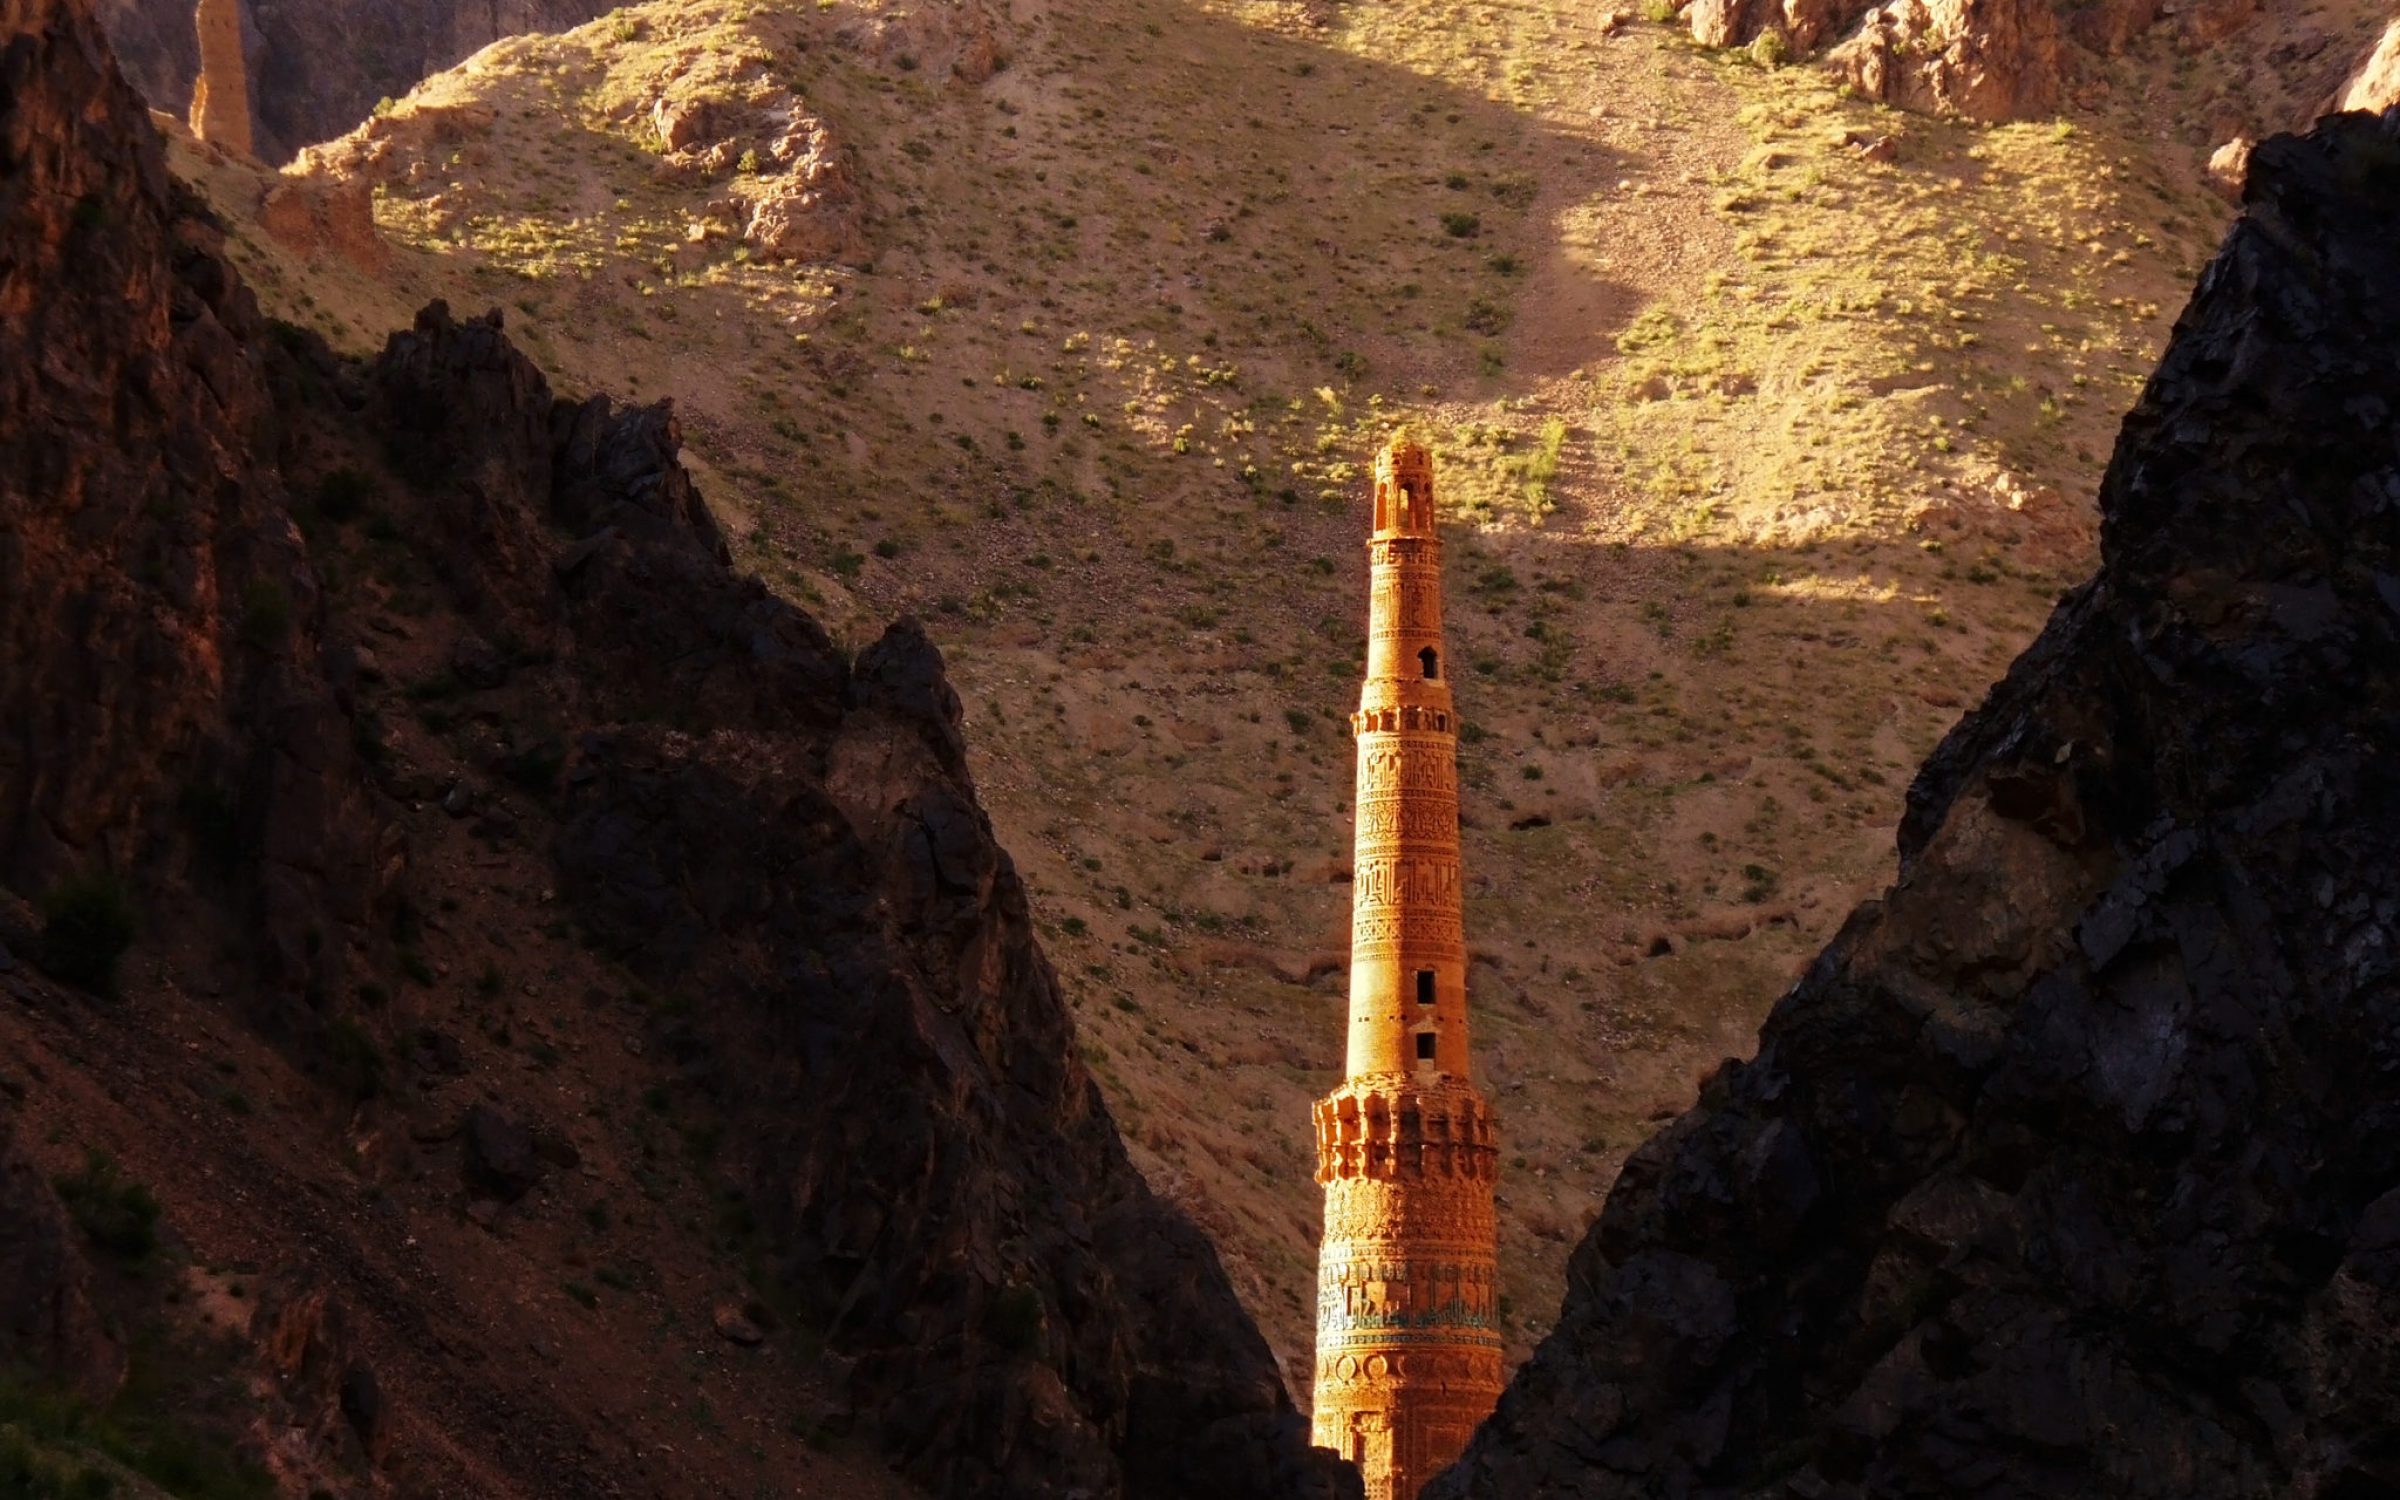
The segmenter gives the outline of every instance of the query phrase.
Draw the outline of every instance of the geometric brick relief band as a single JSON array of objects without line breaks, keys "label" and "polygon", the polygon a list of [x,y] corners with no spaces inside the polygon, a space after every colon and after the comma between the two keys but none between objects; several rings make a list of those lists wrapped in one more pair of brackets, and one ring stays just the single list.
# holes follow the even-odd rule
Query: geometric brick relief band
[{"label": "geometric brick relief band", "polygon": [[1503,1382],[1494,1195],[1499,1152],[1493,1111],[1471,1082],[1456,761],[1457,720],[1442,629],[1441,562],[1430,454],[1398,437],[1377,458],[1370,560],[1368,668],[1352,723],[1358,744],[1351,973],[1345,1082],[1313,1107],[1319,1181],[1326,1191],[1313,1388],[1312,1439],[1358,1465],[1370,1500],[1414,1500],[1425,1483],[1454,1459],[1495,1404]]}]

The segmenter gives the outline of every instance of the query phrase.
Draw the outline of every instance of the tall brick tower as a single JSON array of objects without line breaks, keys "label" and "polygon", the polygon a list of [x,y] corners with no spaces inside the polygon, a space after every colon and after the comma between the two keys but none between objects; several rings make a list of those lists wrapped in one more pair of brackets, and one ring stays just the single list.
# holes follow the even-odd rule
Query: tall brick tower
[{"label": "tall brick tower", "polygon": [[1377,458],[1372,531],[1369,654],[1360,708],[1352,720],[1358,743],[1352,956],[1345,1083],[1314,1107],[1320,1181],[1326,1189],[1314,1386],[1313,1441],[1355,1461],[1365,1477],[1368,1500],[1414,1500],[1422,1484],[1455,1458],[1502,1390],[1501,1343],[1496,1320],[1495,1117],[1470,1080],[1456,764],[1456,724],[1442,634],[1441,573],[1430,453],[1401,435]]}]

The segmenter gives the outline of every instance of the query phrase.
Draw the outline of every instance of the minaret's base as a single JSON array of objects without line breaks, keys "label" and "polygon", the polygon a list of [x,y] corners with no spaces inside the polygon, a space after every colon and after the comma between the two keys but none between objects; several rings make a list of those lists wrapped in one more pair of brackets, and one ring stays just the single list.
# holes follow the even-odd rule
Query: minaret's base
[{"label": "minaret's base", "polygon": [[1485,1100],[1463,1079],[1380,1074],[1352,1080],[1316,1105],[1320,1180],[1326,1188],[1325,1233],[1320,1261],[1313,1441],[1354,1461],[1366,1482],[1368,1500],[1413,1500],[1421,1486],[1459,1455],[1475,1427],[1491,1413],[1503,1384],[1495,1247],[1496,1122]]}]

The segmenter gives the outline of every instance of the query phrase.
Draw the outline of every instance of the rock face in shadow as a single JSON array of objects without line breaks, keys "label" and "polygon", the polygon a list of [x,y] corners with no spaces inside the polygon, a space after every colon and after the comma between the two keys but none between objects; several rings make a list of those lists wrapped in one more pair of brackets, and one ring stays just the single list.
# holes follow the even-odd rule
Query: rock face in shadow
[{"label": "rock face in shadow", "polygon": [[126,1364],[123,1352],[104,1327],[90,1296],[91,1269],[83,1253],[83,1238],[45,1177],[19,1147],[14,1118],[0,1105],[0,1370],[34,1370],[59,1381],[83,1398],[103,1402],[122,1383]]},{"label": "rock face in shadow", "polygon": [[2362,1497],[2400,1492],[2400,861],[2400,238],[2400,116],[2346,115],[2258,148],[2243,218],[2210,268],[2122,437],[2103,485],[2103,566],[1939,750],[1911,789],[1897,885],[1860,911],[1767,1021],[1754,1062],[1726,1064],[1692,1111],[1638,1151],[1574,1260],[1562,1318],[1436,1496],[1875,1496]]},{"label": "rock face in shadow", "polygon": [[[0,651],[0,881],[28,898],[103,874],[140,897],[148,945],[184,944],[190,985],[295,1056],[340,1063],[339,1039],[373,1032],[369,984],[439,888],[413,868],[402,808],[439,799],[383,727],[408,709],[369,641],[406,639],[446,665],[443,693],[508,686],[554,730],[492,749],[491,765],[536,811],[491,837],[546,850],[571,921],[521,938],[613,953],[684,1018],[662,1038],[727,1130],[723,1171],[756,1222],[764,1267],[844,1364],[860,1427],[934,1495],[1336,1498],[1359,1493],[1352,1472],[1317,1452],[1209,1244],[1129,1164],[1035,941],[1024,890],[977,802],[940,653],[908,622],[851,662],[811,618],[730,569],[727,544],[683,467],[672,409],[559,399],[492,317],[460,321],[437,303],[366,366],[345,365],[301,331],[268,324],[217,252],[221,233],[168,178],[151,124],[110,60],[86,0],[8,0],[0,16]],[[43,1239],[0,1233],[0,1334],[80,1348],[74,1266],[48,1264]],[[464,1160],[475,1191],[500,1200],[574,1164],[573,1148],[490,1108],[468,1123]],[[334,1412],[371,1454],[388,1415],[383,1393],[333,1354],[277,1371],[291,1401]],[[402,631],[341,546],[369,495],[386,560],[406,549],[410,594]],[[23,1174],[0,1153],[0,1222],[42,1224],[15,1211]]]},{"label": "rock face in shadow", "polygon": [[[417,83],[503,37],[571,28],[615,8],[609,0],[322,0],[270,5],[241,2],[259,155],[282,161],[307,144],[334,138],[367,118],[380,98],[402,96]],[[199,71],[193,0],[97,0],[100,17],[128,75],[152,106],[179,115],[189,106]]]}]

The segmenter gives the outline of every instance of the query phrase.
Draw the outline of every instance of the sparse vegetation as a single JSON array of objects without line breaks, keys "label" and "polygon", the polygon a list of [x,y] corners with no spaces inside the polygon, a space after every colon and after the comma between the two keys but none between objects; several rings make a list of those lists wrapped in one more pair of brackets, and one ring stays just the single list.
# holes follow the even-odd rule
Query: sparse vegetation
[{"label": "sparse vegetation", "polygon": [[59,1179],[53,1186],[75,1222],[94,1246],[125,1263],[138,1264],[147,1260],[158,1246],[157,1227],[162,1209],[147,1187],[125,1179],[109,1156],[93,1151],[79,1173]]},{"label": "sparse vegetation", "polygon": [[105,872],[94,872],[62,881],[47,893],[41,903],[43,922],[36,959],[46,973],[59,980],[102,994],[114,994],[119,963],[137,935],[137,920],[130,890],[121,880]]},{"label": "sparse vegetation", "polygon": [[0,1373],[0,1496],[12,1500],[107,1500],[127,1493],[122,1473],[146,1479],[175,1500],[271,1500],[276,1491],[270,1476],[233,1458],[232,1442],[195,1431],[180,1413],[125,1410],[129,1405],[163,1405],[168,1398],[137,1389],[110,1411],[100,1412],[58,1391]]}]

